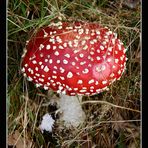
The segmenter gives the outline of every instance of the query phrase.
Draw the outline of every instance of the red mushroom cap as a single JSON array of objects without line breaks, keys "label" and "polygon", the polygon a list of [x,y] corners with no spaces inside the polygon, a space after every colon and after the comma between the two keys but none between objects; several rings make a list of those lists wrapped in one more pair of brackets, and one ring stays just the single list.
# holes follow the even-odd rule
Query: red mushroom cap
[{"label": "red mushroom cap", "polygon": [[74,22],[76,23],[61,22],[53,23],[46,27],[40,29],[38,33],[28,41],[26,47],[26,51],[23,56],[22,67],[22,71],[29,81],[33,81],[37,87],[42,87],[47,90],[51,88],[59,93],[64,93],[68,95],[74,95],[79,94],[92,95],[106,90],[109,85],[120,78],[125,69],[126,61],[125,49],[122,42],[118,39],[116,34],[111,31],[107,28],[103,28],[98,24],[94,23]]}]

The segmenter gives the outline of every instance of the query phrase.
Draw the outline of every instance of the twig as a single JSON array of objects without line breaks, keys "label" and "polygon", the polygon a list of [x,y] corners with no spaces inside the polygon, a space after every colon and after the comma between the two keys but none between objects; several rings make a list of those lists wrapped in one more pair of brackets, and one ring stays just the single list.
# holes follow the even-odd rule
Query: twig
[{"label": "twig", "polygon": [[97,101],[91,100],[93,101],[85,101],[80,104],[84,105],[82,104],[92,103],[96,103],[107,104],[112,106],[118,108],[124,109],[136,112],[141,113],[139,110],[134,110],[136,109],[129,108],[122,106],[116,105],[112,103],[105,101]]}]

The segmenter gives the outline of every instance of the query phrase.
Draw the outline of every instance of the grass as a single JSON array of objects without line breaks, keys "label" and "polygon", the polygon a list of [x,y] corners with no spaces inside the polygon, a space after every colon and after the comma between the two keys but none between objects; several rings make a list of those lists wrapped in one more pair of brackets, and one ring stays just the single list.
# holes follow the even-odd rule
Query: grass
[{"label": "grass", "polygon": [[[122,148],[126,147],[131,148],[139,148],[141,143],[140,123],[141,119],[140,113],[141,109],[140,87],[141,83],[140,66],[141,47],[140,38],[140,25],[141,21],[140,14],[140,6],[134,9],[130,9],[122,4],[122,1],[118,0],[98,0],[57,0],[53,1],[47,0],[36,1],[30,0],[29,2],[25,0],[13,0],[8,2],[8,15],[7,19],[8,25],[8,95],[7,99],[8,119],[8,141],[9,145],[17,146],[21,145],[25,147],[43,147],[70,148],[74,147],[78,148],[85,147],[92,148],[90,147],[98,148],[96,147],[105,148]],[[43,103],[48,102],[48,93],[41,89],[35,88],[34,84],[26,81],[20,72],[21,55],[22,55],[26,40],[40,27],[49,24],[52,20],[60,16],[65,20],[73,20],[94,21],[100,23],[104,26],[107,26],[117,33],[119,38],[123,41],[125,45],[128,49],[127,54],[128,59],[127,64],[127,68],[121,79],[110,86],[110,90],[94,96],[82,98],[86,102],[82,104],[83,108],[87,115],[86,124],[74,131],[61,128],[59,131],[56,124],[53,131],[51,134],[46,133],[42,134],[38,127],[41,121],[43,115],[47,112],[51,112],[54,110],[47,106],[42,106]]]}]

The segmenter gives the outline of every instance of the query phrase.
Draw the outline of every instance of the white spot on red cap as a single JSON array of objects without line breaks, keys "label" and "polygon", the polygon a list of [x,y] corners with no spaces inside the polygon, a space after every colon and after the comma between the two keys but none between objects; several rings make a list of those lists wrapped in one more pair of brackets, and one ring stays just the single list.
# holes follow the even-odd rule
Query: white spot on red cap
[{"label": "white spot on red cap", "polygon": [[87,91],[88,90],[83,89],[82,88],[79,92],[83,93]]},{"label": "white spot on red cap", "polygon": [[40,43],[39,50],[41,50],[45,47],[43,46],[45,45],[41,44]]},{"label": "white spot on red cap", "polygon": [[92,37],[88,36],[83,37],[87,40],[88,40]]},{"label": "white spot on red cap", "polygon": [[65,78],[61,76],[60,77],[61,80],[65,80]]},{"label": "white spot on red cap", "polygon": [[44,82],[44,79],[43,78],[39,78],[39,81]]},{"label": "white spot on red cap", "polygon": [[124,58],[124,57],[122,55],[120,58],[122,62]]},{"label": "white spot on red cap", "polygon": [[75,91],[79,90],[77,89],[79,88],[74,88]]},{"label": "white spot on red cap", "polygon": [[115,50],[115,54],[118,54],[118,52],[119,51]]},{"label": "white spot on red cap", "polygon": [[59,52],[57,51],[56,50],[54,54],[57,56],[59,55]]},{"label": "white spot on red cap", "polygon": [[109,39],[107,38],[104,39],[106,40],[104,41],[109,42]]},{"label": "white spot on red cap", "polygon": [[46,47],[47,50],[49,50],[51,46],[48,44]]},{"label": "white spot on red cap", "polygon": [[88,64],[88,67],[92,67],[92,64]]},{"label": "white spot on red cap", "polygon": [[74,50],[74,52],[75,54],[79,52],[79,50]]},{"label": "white spot on red cap", "polygon": [[47,82],[47,85],[50,86],[50,84],[51,83]]},{"label": "white spot on red cap", "polygon": [[90,90],[93,90],[94,88],[94,86],[92,86],[91,85]]},{"label": "white spot on red cap", "polygon": [[108,43],[105,41],[103,41],[102,44],[105,45]]},{"label": "white spot on red cap", "polygon": [[115,59],[115,63],[118,63],[119,61],[119,59]]},{"label": "white spot on red cap", "polygon": [[42,52],[40,55],[40,57],[43,57],[44,56]]},{"label": "white spot on red cap", "polygon": [[38,67],[35,67],[35,70],[38,71]]},{"label": "white spot on red cap", "polygon": [[35,60],[32,61],[33,64],[37,64],[37,61]]},{"label": "white spot on red cap", "polygon": [[107,68],[106,67],[105,65],[100,65],[102,66],[96,66],[96,71],[99,72],[103,71]]},{"label": "white spot on red cap", "polygon": [[92,44],[93,46],[94,42],[93,39],[92,41],[91,39],[90,44]]},{"label": "white spot on red cap", "polygon": [[85,95],[90,95],[90,93],[88,92],[86,92]]},{"label": "white spot on red cap", "polygon": [[38,78],[40,75],[39,73],[35,73],[35,74]]},{"label": "white spot on red cap", "polygon": [[57,76],[56,75],[52,75],[53,80],[54,79],[57,79]]},{"label": "white spot on red cap", "polygon": [[100,31],[98,30],[96,30],[96,34],[100,35]]},{"label": "white spot on red cap", "polygon": [[66,27],[67,30],[70,30],[74,28],[71,26]]},{"label": "white spot on red cap", "polygon": [[81,57],[79,58],[83,58],[84,56],[84,54],[82,53],[78,55]]},{"label": "white spot on red cap", "polygon": [[58,43],[62,43],[62,39],[60,39],[57,35],[56,39]]},{"label": "white spot on red cap", "polygon": [[82,73],[87,74],[89,71],[86,67],[82,72]]},{"label": "white spot on red cap", "polygon": [[65,47],[67,47],[67,43],[66,42],[62,45]]},{"label": "white spot on red cap", "polygon": [[75,66],[77,64],[74,62],[72,62],[72,65]]},{"label": "white spot on red cap", "polygon": [[43,60],[46,62],[48,62],[48,59]]},{"label": "white spot on red cap", "polygon": [[113,44],[115,44],[115,38],[113,38],[112,41]]},{"label": "white spot on red cap", "polygon": [[50,58],[49,63],[52,64],[53,62],[52,58],[51,60]]},{"label": "white spot on red cap", "polygon": [[123,65],[123,64],[121,64],[120,66],[122,69]]},{"label": "white spot on red cap", "polygon": [[68,43],[69,47],[73,47],[72,42],[73,41],[68,41]]},{"label": "white spot on red cap", "polygon": [[28,68],[28,71],[31,72],[31,68]]},{"label": "white spot on red cap", "polygon": [[97,81],[96,80],[95,85],[98,85],[100,83]]},{"label": "white spot on red cap", "polygon": [[57,29],[62,29],[63,28],[62,25],[57,27],[59,28]]},{"label": "white spot on red cap", "polygon": [[103,50],[104,50],[104,46],[100,45],[100,49]]},{"label": "white spot on red cap", "polygon": [[108,47],[107,50],[111,52],[112,52],[112,47]]},{"label": "white spot on red cap", "polygon": [[64,70],[61,66],[60,68],[60,72],[63,73],[65,72],[65,68]]},{"label": "white spot on red cap", "polygon": [[95,82],[94,79],[92,79],[88,81],[88,84],[91,84]]},{"label": "white spot on red cap", "polygon": [[53,86],[56,86],[56,83],[52,83]]},{"label": "white spot on red cap", "polygon": [[81,43],[81,45],[85,45],[86,41],[87,40],[83,40]]},{"label": "white spot on red cap", "polygon": [[127,49],[125,49],[124,48],[123,53],[126,53]]},{"label": "white spot on red cap", "polygon": [[119,69],[118,74],[121,74],[121,70],[120,71]]},{"label": "white spot on red cap", "polygon": [[46,76],[42,74],[41,76],[44,77]]},{"label": "white spot on red cap", "polygon": [[88,47],[88,45],[85,45],[83,48],[85,51]]},{"label": "white spot on red cap", "polygon": [[40,60],[39,65],[42,65],[42,62]]},{"label": "white spot on red cap", "polygon": [[41,65],[41,69],[45,68],[44,67],[44,65]]},{"label": "white spot on red cap", "polygon": [[59,49],[63,49],[65,48],[61,45],[59,45]]},{"label": "white spot on red cap", "polygon": [[53,46],[53,50],[54,50],[58,47],[55,46]]},{"label": "white spot on red cap", "polygon": [[66,94],[66,90],[64,90],[60,93],[65,94]]},{"label": "white spot on red cap", "polygon": [[87,27],[85,30],[86,35],[87,34],[89,33],[89,29]]},{"label": "white spot on red cap", "polygon": [[57,74],[57,71],[54,70],[53,73],[56,74]]},{"label": "white spot on red cap", "polygon": [[78,35],[76,35],[76,39],[80,39],[80,36]]},{"label": "white spot on red cap", "polygon": [[25,72],[25,68],[24,67],[20,70],[23,72]]},{"label": "white spot on red cap", "polygon": [[64,55],[65,57],[70,58],[70,53],[69,55],[68,53]]},{"label": "white spot on red cap", "polygon": [[110,58],[108,58],[107,61],[110,62],[113,60]]},{"label": "white spot on red cap", "polygon": [[77,57],[74,58],[76,59],[74,60],[79,61],[79,58]]},{"label": "white spot on red cap", "polygon": [[105,81],[102,81],[102,84],[107,84],[107,80],[103,80]]},{"label": "white spot on red cap", "polygon": [[58,63],[56,64],[60,64],[60,60],[55,61]]},{"label": "white spot on red cap", "polygon": [[84,62],[80,62],[80,65],[82,65],[86,64],[86,61],[82,61]]},{"label": "white spot on red cap", "polygon": [[95,54],[94,51],[90,51],[90,54],[93,55]]},{"label": "white spot on red cap", "polygon": [[83,84],[83,81],[82,80],[78,80],[77,84]]},{"label": "white spot on red cap", "polygon": [[92,31],[91,36],[94,36],[96,34],[93,32]]},{"label": "white spot on red cap", "polygon": [[97,39],[93,39],[94,42],[97,43]]},{"label": "white spot on red cap", "polygon": [[38,83],[37,82],[36,87],[40,87],[42,85]]},{"label": "white spot on red cap", "polygon": [[48,86],[45,86],[44,84],[44,89],[47,90],[48,90]]},{"label": "white spot on red cap", "polygon": [[120,50],[122,50],[121,45],[122,44],[118,44],[119,51]]},{"label": "white spot on red cap", "polygon": [[83,28],[79,29],[78,30],[79,35],[83,34],[84,30]]},{"label": "white spot on red cap", "polygon": [[64,64],[68,64],[68,62],[65,58],[63,61]]},{"label": "white spot on red cap", "polygon": [[97,53],[100,53],[101,52],[98,48],[97,51]]},{"label": "white spot on red cap", "polygon": [[28,64],[25,64],[24,67],[28,67]]},{"label": "white spot on red cap", "polygon": [[117,67],[114,65],[111,67],[114,69]]},{"label": "white spot on red cap", "polygon": [[27,79],[28,81],[32,81],[33,79],[29,76]]}]

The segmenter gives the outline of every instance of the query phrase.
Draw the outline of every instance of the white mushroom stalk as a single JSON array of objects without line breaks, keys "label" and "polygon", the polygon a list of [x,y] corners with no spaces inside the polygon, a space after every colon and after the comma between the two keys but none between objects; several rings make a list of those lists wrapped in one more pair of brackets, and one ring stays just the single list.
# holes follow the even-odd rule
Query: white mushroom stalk
[{"label": "white mushroom stalk", "polygon": [[[27,43],[26,47],[25,54],[23,54],[22,69],[21,69],[23,74],[28,80],[33,82],[37,87],[41,87],[47,90],[51,89],[57,93],[62,94],[59,105],[63,112],[63,117],[60,118],[64,120],[66,124],[71,123],[75,126],[77,126],[84,121],[85,117],[83,110],[81,109],[76,96],[80,96],[87,95],[87,96],[96,94],[109,89],[107,88],[115,81],[120,79],[122,75],[125,70],[126,64],[126,50],[122,42],[117,38],[117,34],[114,33],[107,28],[100,25],[96,23],[74,22],[62,22],[54,23],[53,21],[50,25],[40,29],[37,34],[30,39]],[[70,113],[66,113],[66,107],[70,112],[70,107],[69,107],[72,103],[71,109],[75,109],[75,111]],[[80,112],[79,116],[73,114]],[[68,116],[73,116],[70,121]]]},{"label": "white mushroom stalk", "polygon": [[86,116],[85,113],[82,108],[80,102],[82,98],[82,96],[69,96],[62,94],[60,95],[60,99],[58,103],[59,108],[61,112],[62,113],[60,117],[60,122],[61,120],[64,124],[64,126],[69,128],[72,127],[77,127],[83,124],[85,120]]}]

